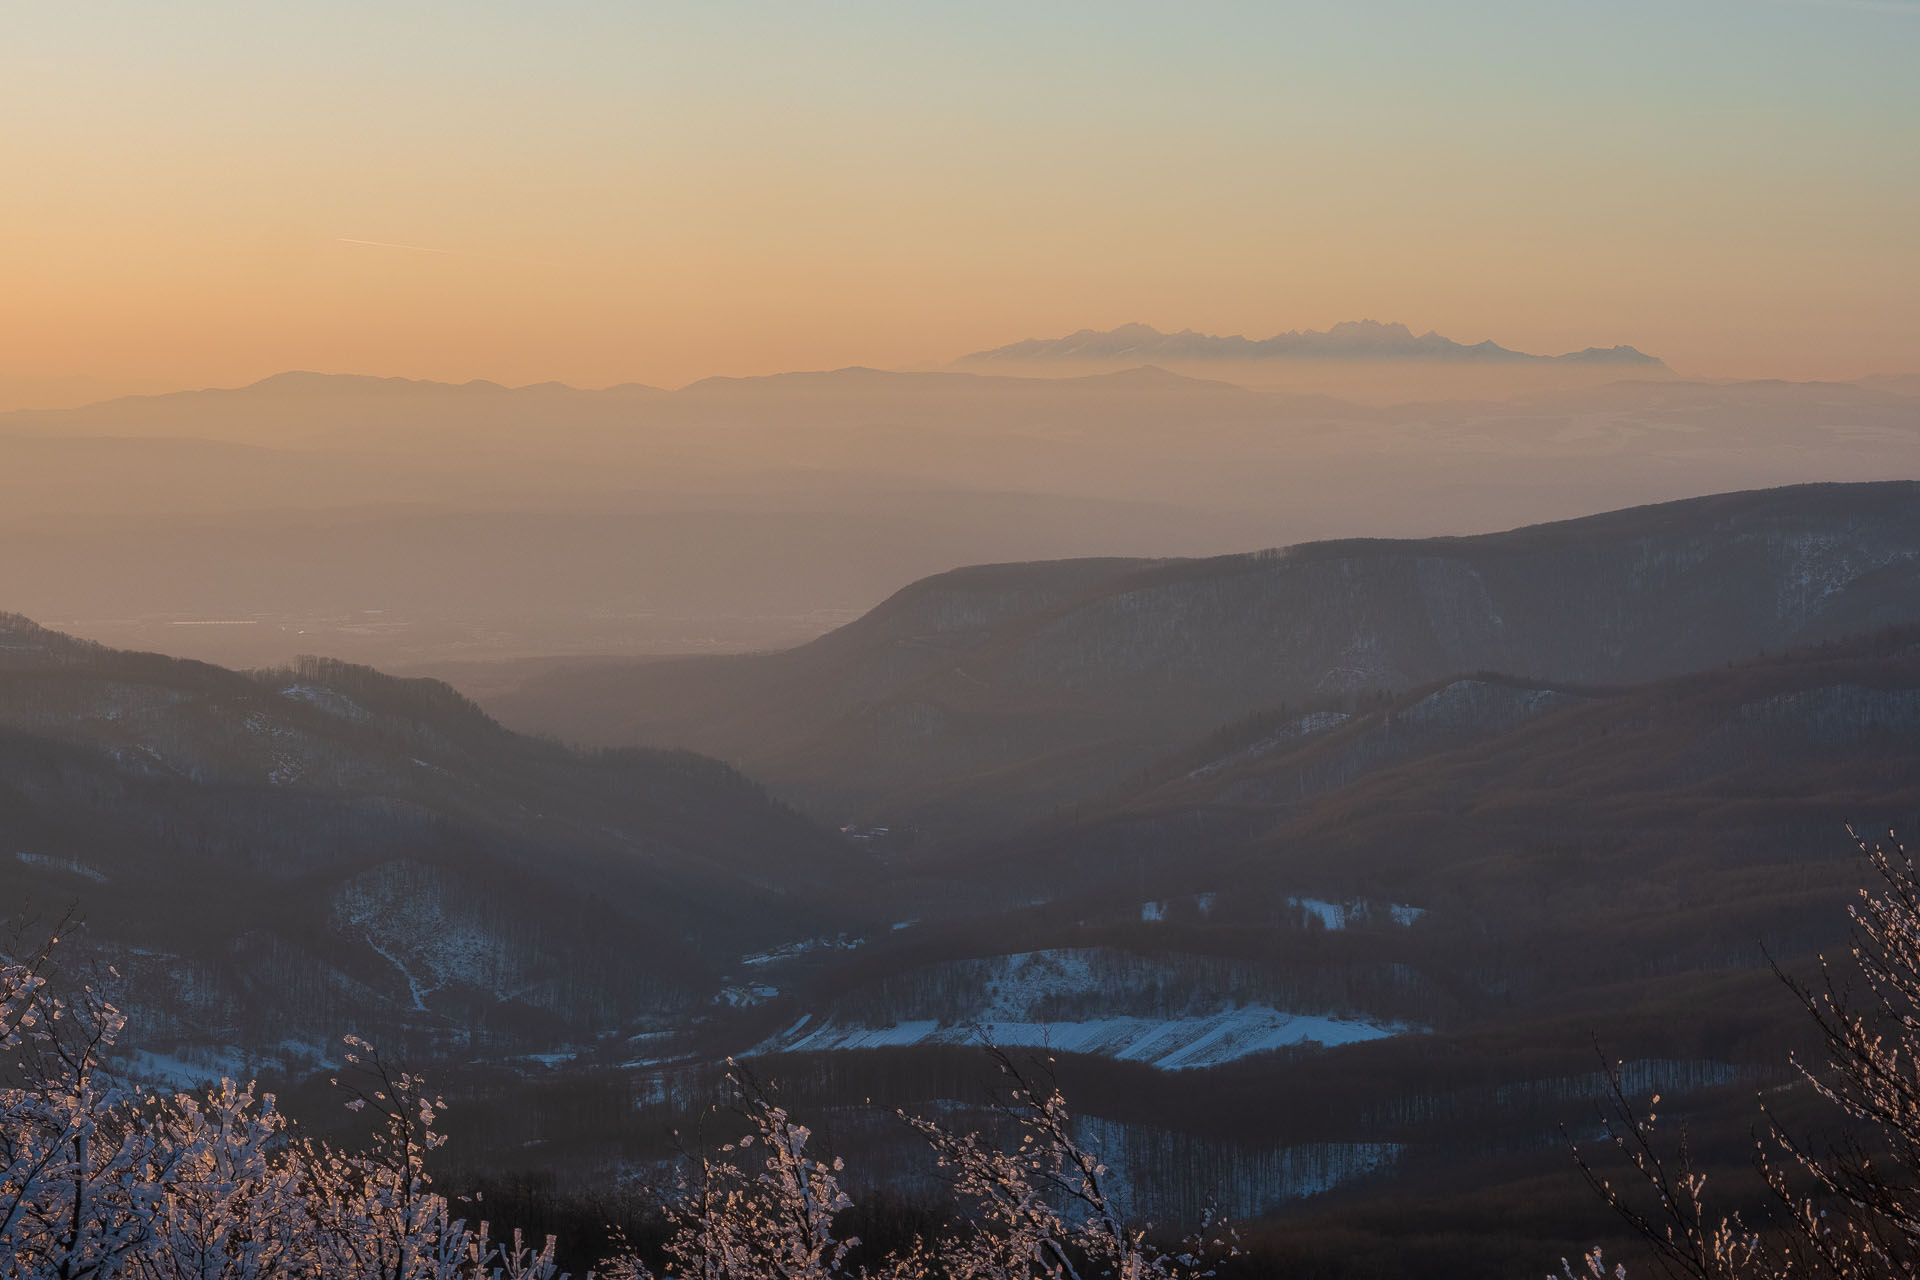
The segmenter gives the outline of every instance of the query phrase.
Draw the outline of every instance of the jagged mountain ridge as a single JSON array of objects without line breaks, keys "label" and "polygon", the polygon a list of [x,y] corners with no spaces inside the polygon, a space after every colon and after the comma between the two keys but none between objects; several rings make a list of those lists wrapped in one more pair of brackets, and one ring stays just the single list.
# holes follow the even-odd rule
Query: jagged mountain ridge
[{"label": "jagged mountain ridge", "polygon": [[1665,369],[1665,363],[1630,346],[1594,347],[1551,357],[1512,350],[1490,340],[1465,345],[1431,331],[1417,335],[1404,324],[1364,320],[1338,323],[1327,330],[1286,331],[1264,339],[1201,333],[1187,328],[1171,334],[1142,323],[1129,323],[1107,331],[1084,329],[1056,339],[1029,339],[963,356],[958,364],[1037,362],[1083,363],[1087,362],[1165,363],[1306,360],[1599,364],[1645,369]]},{"label": "jagged mountain ridge", "polygon": [[[1168,750],[1254,709],[1341,693],[1406,689],[1462,671],[1491,670],[1586,684],[1641,681],[1920,617],[1920,485],[1801,486],[1682,501],[1478,537],[1311,543],[1277,552],[1160,563],[1088,562],[1076,581],[1055,565],[981,567],[916,584],[850,627],[783,654],[596,666],[544,674],[492,703],[507,721],[585,741],[684,745],[728,759],[825,813],[835,808],[871,820],[937,824],[989,805],[1020,819],[1104,788]],[[922,616],[945,599],[963,616],[969,601],[997,601],[998,613],[974,626],[950,628]],[[1025,594],[1039,578],[1078,585],[1029,604]]]},{"label": "jagged mountain ridge", "polygon": [[79,957],[120,968],[143,1046],[234,1046],[251,1053],[310,1052],[336,1034],[356,1029],[402,1046],[465,1044],[500,1054],[589,1041],[650,1016],[698,1014],[741,954],[805,939],[824,924],[850,921],[865,858],[718,762],[679,752],[581,753],[507,732],[447,686],[314,659],[293,670],[249,673],[98,647],[0,615],[0,880],[10,904],[31,901],[43,922],[73,904],[83,926],[70,943]]}]

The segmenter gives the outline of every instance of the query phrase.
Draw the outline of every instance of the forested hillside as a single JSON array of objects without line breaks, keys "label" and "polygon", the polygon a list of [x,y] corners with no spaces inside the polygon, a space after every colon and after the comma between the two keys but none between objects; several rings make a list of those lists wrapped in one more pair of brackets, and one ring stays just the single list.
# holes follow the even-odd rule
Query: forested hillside
[{"label": "forested hillside", "polygon": [[438,1054],[537,1052],[695,1014],[714,998],[739,957],[857,918],[863,854],[779,805],[729,767],[685,752],[627,750],[584,753],[507,732],[447,686],[314,659],[290,670],[238,673],[166,658],[108,650],[0,616],[0,826],[9,906],[43,927],[73,909],[67,962],[115,967],[143,1049],[310,1062],[340,1033],[352,1030]]},{"label": "forested hillside", "polygon": [[1625,683],[1670,675],[1920,617],[1920,488],[1902,484],[1805,486],[1690,500],[1478,537],[1314,543],[1273,552],[1151,565],[1108,562],[976,568],[918,583],[843,630],[783,654],[581,667],[548,672],[489,702],[508,722],[586,742],[686,746],[728,759],[829,820],[916,826],[933,834],[930,847],[956,847],[951,832],[999,832],[1116,784],[1171,748],[1259,708],[1394,690],[1481,669],[1561,683]]}]

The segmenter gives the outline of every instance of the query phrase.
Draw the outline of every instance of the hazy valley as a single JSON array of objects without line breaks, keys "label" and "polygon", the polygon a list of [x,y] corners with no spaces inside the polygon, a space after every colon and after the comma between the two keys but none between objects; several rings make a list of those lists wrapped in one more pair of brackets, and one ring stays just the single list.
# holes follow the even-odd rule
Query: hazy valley
[{"label": "hazy valley", "polygon": [[[786,648],[860,616],[906,583],[959,565],[1090,556],[1208,556],[1329,538],[1469,534],[1696,494],[1816,480],[1861,481],[1911,473],[1919,450],[1913,389],[1902,384],[1695,383],[1670,377],[1520,393],[1518,398],[1365,405],[1132,368],[1080,378],[1010,377],[996,374],[842,372],[703,381],[677,391],[458,385],[289,373],[246,388],[112,400],[72,410],[0,413],[0,531],[19,552],[0,563],[0,599],[27,616],[119,646],[159,649],[239,666],[272,665],[312,652],[419,673],[452,673],[451,663],[568,655],[628,655]],[[1348,363],[1367,376],[1414,366]]]},{"label": "hazy valley", "polygon": [[1768,956],[1792,967],[1845,940],[1845,904],[1863,874],[1845,827],[1907,829],[1920,812],[1920,493],[1910,481],[1736,492],[1469,537],[1327,541],[1209,559],[1084,558],[968,566],[914,581],[847,625],[778,653],[451,665],[478,696],[320,658],[248,672],[104,648],[10,616],[0,631],[0,797],[10,891],[40,929],[74,908],[63,964],[104,981],[133,1016],[129,1073],[168,1086],[211,1072],[263,1072],[299,1097],[343,1031],[372,1037],[439,1072],[476,1107],[464,1133],[466,1177],[653,1178],[672,1165],[670,1132],[710,1098],[728,1054],[768,1074],[888,1196],[927,1184],[923,1156],[862,1099],[983,1116],[980,1040],[1054,1056],[1080,1107],[1079,1132],[1125,1168],[1129,1211],[1177,1222],[1199,1214],[1209,1186],[1284,1256],[1318,1257],[1305,1227],[1399,1258],[1423,1228],[1363,1226],[1385,1201],[1438,1206],[1490,1240],[1462,1257],[1572,1247],[1561,1219],[1504,1222],[1498,1207],[1564,1167],[1558,1132],[1602,1087],[1591,1042],[1623,1055],[1629,1080],[1708,1117],[1782,1071],[1779,1046],[1801,1034],[1792,1002],[1769,994]]}]

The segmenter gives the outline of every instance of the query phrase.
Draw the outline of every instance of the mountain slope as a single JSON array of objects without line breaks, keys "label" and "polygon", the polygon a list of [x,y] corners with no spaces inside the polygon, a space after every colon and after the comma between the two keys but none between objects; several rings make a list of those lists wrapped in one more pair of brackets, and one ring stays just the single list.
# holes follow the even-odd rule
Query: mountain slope
[{"label": "mountain slope", "polygon": [[848,923],[864,859],[717,762],[683,753],[628,751],[583,754],[508,733],[446,686],[315,660],[292,670],[248,674],[80,643],[14,616],[0,616],[0,878],[9,902],[32,901],[44,922],[74,903],[83,923],[78,954],[125,974],[142,1044],[308,1048],[353,1028],[401,1045],[466,1044],[498,1053],[585,1042],[672,1011],[684,1017],[715,996],[740,956]]},{"label": "mountain slope", "polygon": [[[1738,916],[1740,899],[1806,891],[1845,844],[1841,828],[1850,821],[1867,834],[1911,826],[1920,812],[1920,629],[1906,626],[1633,686],[1573,686],[1484,674],[1458,678],[1348,711],[1296,711],[1256,716],[1160,763],[1125,789],[1017,839],[997,856],[1059,894],[1087,884],[1103,862],[1127,866],[1126,903],[1144,886],[1169,893],[1217,893],[1209,918],[1221,925],[1294,914],[1302,895],[1333,904],[1367,898],[1418,905],[1429,933],[1465,923],[1465,933],[1530,929],[1549,920],[1602,933],[1622,927],[1634,909],[1684,915],[1712,903]],[[1674,931],[1667,944],[1692,948],[1703,940]],[[1550,956],[1555,947],[1514,947],[1514,955]],[[1471,950],[1464,934],[1448,944]]]},{"label": "mountain slope", "polygon": [[[1464,1030],[1609,1004],[1608,986],[1645,977],[1758,964],[1762,937],[1795,951],[1845,936],[1845,911],[1834,895],[1867,871],[1847,856],[1846,823],[1871,834],[1920,822],[1920,627],[1908,626],[1632,686],[1575,686],[1486,674],[1444,680],[1392,699],[1261,714],[1169,756],[1125,788],[1002,842],[911,873],[921,879],[994,886],[1002,905],[992,914],[934,916],[840,963],[825,988],[842,1009],[960,1025],[991,1010],[1010,1017],[1005,974],[909,983],[910,973],[960,956],[1031,955],[1093,945],[1124,948],[1140,967],[1195,953],[1244,965],[1170,986],[1178,999],[1237,990],[1244,1001],[1276,1000],[1320,966],[1409,964],[1419,972],[1365,997],[1349,982],[1347,1015]],[[1060,1015],[1133,1013],[1117,980],[1029,986]],[[815,1036],[830,1007],[802,1030]]]},{"label": "mountain slope", "polygon": [[[1122,793],[1018,838],[921,871],[929,910],[835,960],[734,1023],[732,1051],[781,1058],[755,1068],[854,1105],[865,1095],[954,1100],[977,1031],[1056,1055],[1078,1105],[1102,1122],[1103,1154],[1136,1176],[1156,1166],[1165,1187],[1190,1189],[1195,1159],[1247,1217],[1350,1180],[1359,1196],[1565,1170],[1563,1124],[1580,1124],[1604,1086],[1593,1041],[1623,1062],[1631,1090],[1666,1094],[1675,1109],[1729,1103],[1729,1135],[1743,1132],[1755,1083],[1785,1081],[1784,1054],[1805,1033],[1805,1015],[1769,972],[1768,957],[1808,976],[1816,950],[1844,957],[1848,899],[1872,874],[1846,838],[1847,820],[1870,831],[1920,824],[1920,627],[1905,627],[1632,686],[1571,686],[1490,674],[1450,678],[1394,698],[1263,714],[1174,755]],[[995,890],[995,910],[954,913],[967,884]],[[1277,1176],[1294,1159],[1314,1162],[1321,1179]]]},{"label": "mountain slope", "polygon": [[[783,654],[549,672],[493,703],[507,721],[585,741],[687,746],[729,759],[825,813],[922,826],[968,822],[989,803],[1004,817],[1025,817],[1111,784],[1169,749],[1254,709],[1333,695],[1407,689],[1457,672],[1490,669],[1561,681],[1609,684],[1645,680],[1891,623],[1920,620],[1920,486],[1905,482],[1852,486],[1805,486],[1692,500],[1471,538],[1306,544],[1279,552],[1153,564],[984,567],[919,583],[847,629]],[[978,625],[949,632],[919,618],[928,600],[993,601]],[[1026,594],[1044,576],[1061,588],[1037,598]]]}]

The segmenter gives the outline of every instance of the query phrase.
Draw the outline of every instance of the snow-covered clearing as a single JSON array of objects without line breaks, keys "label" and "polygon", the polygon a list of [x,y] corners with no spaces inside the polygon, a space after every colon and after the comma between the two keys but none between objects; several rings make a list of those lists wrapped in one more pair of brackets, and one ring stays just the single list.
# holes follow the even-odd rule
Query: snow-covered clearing
[{"label": "snow-covered clearing", "polygon": [[1328,930],[1341,930],[1352,924],[1366,923],[1382,917],[1401,927],[1410,926],[1425,913],[1426,909],[1402,904],[1377,904],[1360,898],[1339,903],[1308,897],[1290,897],[1287,904],[1301,909],[1318,920],[1321,926]]},{"label": "snow-covered clearing", "polygon": [[[864,944],[865,939],[844,934],[828,937],[820,937],[804,939],[766,952],[743,956],[739,962],[744,965],[757,966],[776,964],[797,959],[824,951],[841,950],[853,950]],[[905,927],[897,924],[895,928]]]},{"label": "snow-covered clearing", "polygon": [[305,702],[334,716],[353,721],[364,721],[372,718],[372,713],[347,696],[327,687],[297,683],[282,690],[282,696]]},{"label": "snow-covered clearing", "polygon": [[105,884],[110,880],[106,874],[74,859],[22,851],[15,853],[16,859],[24,865],[67,872],[97,884]]},{"label": "snow-covered clearing", "polygon": [[942,1044],[975,1044],[984,1038],[1002,1046],[1047,1049],[1146,1063],[1166,1071],[1212,1066],[1255,1054],[1308,1043],[1330,1046],[1384,1038],[1409,1031],[1406,1027],[1331,1016],[1291,1014],[1263,1005],[1248,1005],[1208,1015],[1164,1019],[1126,1016],[1059,1022],[989,1019],[959,1025],[931,1020],[904,1021],[885,1027],[842,1025],[829,1021],[807,1032],[806,1019],[757,1046],[753,1053],[816,1052]]}]

